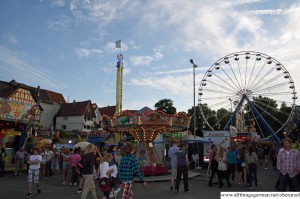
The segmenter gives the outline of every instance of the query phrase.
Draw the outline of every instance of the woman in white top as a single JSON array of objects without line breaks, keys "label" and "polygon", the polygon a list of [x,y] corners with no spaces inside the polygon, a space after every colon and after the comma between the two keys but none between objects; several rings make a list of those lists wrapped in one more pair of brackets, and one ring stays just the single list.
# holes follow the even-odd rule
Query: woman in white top
[{"label": "woman in white top", "polygon": [[222,178],[225,178],[227,183],[228,187],[231,187],[232,185],[229,181],[228,169],[227,162],[227,154],[223,147],[220,146],[217,153],[215,157],[215,159],[218,163],[218,172],[217,170],[219,184],[219,188],[222,188],[224,184],[223,185]]},{"label": "woman in white top", "polygon": [[[110,178],[110,175],[113,171],[113,169],[110,169],[109,164],[110,163],[112,159],[112,155],[110,153],[106,153],[103,157],[100,163],[99,170],[100,179],[103,178]],[[108,199],[109,197],[109,195],[110,191],[103,191],[104,195],[102,198],[103,199]]]}]

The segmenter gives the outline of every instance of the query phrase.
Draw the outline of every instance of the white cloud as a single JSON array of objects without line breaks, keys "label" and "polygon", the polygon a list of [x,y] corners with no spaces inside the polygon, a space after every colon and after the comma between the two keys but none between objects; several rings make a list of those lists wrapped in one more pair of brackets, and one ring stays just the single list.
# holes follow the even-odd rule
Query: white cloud
[{"label": "white cloud", "polygon": [[132,40],[128,42],[130,43],[129,44],[130,48],[137,50],[141,49],[141,46],[136,44],[136,42]]},{"label": "white cloud", "polygon": [[106,25],[115,20],[121,19],[126,16],[128,16],[131,12],[131,10],[135,10],[135,9],[137,2],[129,1],[131,0],[115,1],[105,1],[107,0],[92,1],[72,0],[70,4],[70,9],[71,11],[78,20],[84,22],[92,22],[96,23],[99,27],[102,27]]},{"label": "white cloud", "polygon": [[62,7],[67,3],[63,0],[52,0],[51,5],[56,6]]},{"label": "white cloud", "polygon": [[134,56],[130,57],[130,59],[131,63],[135,66],[140,65],[149,65],[154,59],[154,57],[150,56]]},{"label": "white cloud", "polygon": [[[119,51],[120,49],[117,49],[116,47],[116,43],[114,42],[107,42],[104,48],[105,52],[110,53],[114,53]],[[126,42],[122,41],[121,44],[121,49],[124,52],[129,50],[129,47]]]},{"label": "white cloud", "polygon": [[96,49],[80,48],[76,48],[75,51],[76,55],[80,57],[78,58],[84,58],[92,56],[99,54],[101,54],[104,52],[100,49]]},{"label": "white cloud", "polygon": [[263,0],[228,0],[223,3],[227,4],[227,6],[237,6],[246,4],[250,4],[260,2]]},{"label": "white cloud", "polygon": [[52,20],[48,21],[48,27],[51,29],[55,30],[59,30],[67,28],[70,24],[71,22],[71,18],[67,16],[63,15],[65,16],[60,17],[62,18],[58,20]]},{"label": "white cloud", "polygon": [[293,10],[289,10],[277,9],[275,10],[269,9],[267,10],[257,10],[245,11],[244,14],[249,15],[276,15],[287,14],[295,11]]},{"label": "white cloud", "polygon": [[155,49],[154,50],[154,55],[150,56],[149,55],[139,56],[132,56],[129,58],[132,64],[132,65],[136,66],[141,65],[148,65],[152,63],[154,61],[160,60],[164,58],[164,54],[161,51],[161,49],[157,48]]},{"label": "white cloud", "polygon": [[132,84],[138,86],[142,86],[146,88],[149,87],[149,88],[153,88],[157,90],[163,91],[169,94],[172,93],[170,94],[184,95],[189,93],[191,87],[192,89],[192,83],[191,78],[192,80],[192,74],[185,74],[183,75],[173,75],[169,75],[157,77],[158,76],[152,76],[140,78],[132,78],[131,81]]}]

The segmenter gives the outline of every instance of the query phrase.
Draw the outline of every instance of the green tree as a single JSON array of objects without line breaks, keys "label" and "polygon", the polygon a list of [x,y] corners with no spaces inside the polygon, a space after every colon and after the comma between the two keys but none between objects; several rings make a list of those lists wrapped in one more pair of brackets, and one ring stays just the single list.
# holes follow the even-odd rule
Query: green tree
[{"label": "green tree", "polygon": [[173,105],[173,101],[170,99],[161,99],[163,100],[159,100],[154,106],[156,109],[164,112],[168,114],[174,114],[176,113],[176,109]]}]

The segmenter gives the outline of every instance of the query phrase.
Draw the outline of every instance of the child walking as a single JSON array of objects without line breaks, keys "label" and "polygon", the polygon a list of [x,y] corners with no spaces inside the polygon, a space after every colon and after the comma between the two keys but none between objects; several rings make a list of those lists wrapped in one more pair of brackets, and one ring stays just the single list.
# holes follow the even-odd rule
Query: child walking
[{"label": "child walking", "polygon": [[33,155],[30,156],[28,161],[27,162],[29,165],[28,176],[27,176],[29,188],[28,190],[29,190],[26,196],[24,196],[28,198],[31,197],[32,193],[32,181],[37,187],[39,195],[41,192],[39,184],[39,175],[40,165],[42,161],[42,156],[40,155],[39,154],[38,148],[34,148],[33,151]]}]

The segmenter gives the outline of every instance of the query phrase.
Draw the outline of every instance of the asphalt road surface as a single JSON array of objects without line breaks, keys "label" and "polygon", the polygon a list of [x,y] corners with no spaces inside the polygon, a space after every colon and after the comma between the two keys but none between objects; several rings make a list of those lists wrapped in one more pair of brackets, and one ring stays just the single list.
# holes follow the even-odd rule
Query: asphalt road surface
[{"label": "asphalt road surface", "polygon": [[[163,199],[172,198],[181,199],[207,198],[209,199],[220,198],[220,192],[226,192],[230,191],[237,192],[253,192],[253,190],[238,185],[237,182],[233,182],[233,187],[227,187],[224,179],[225,186],[220,189],[216,183],[211,187],[207,186],[209,181],[205,180],[206,169],[200,170],[192,170],[204,174],[189,180],[189,185],[191,192],[187,193],[181,191],[177,194],[174,194],[174,192],[170,191],[170,181],[161,181],[157,182],[155,181],[149,182],[147,188],[143,188],[142,183],[135,183],[134,188],[134,199]],[[42,193],[38,194],[35,185],[33,188],[32,198],[41,199],[80,199],[80,194],[77,193],[77,187],[69,186],[63,186],[61,182],[61,174],[57,174],[51,177],[47,177],[40,180]],[[28,184],[26,180],[26,175],[20,176],[13,176],[11,172],[4,177],[0,177],[0,189],[1,187],[0,199],[20,199],[24,198],[28,191]],[[258,169],[258,189],[254,191],[259,192],[275,192],[275,184],[278,177],[278,172],[270,167],[260,166]],[[97,185],[97,195],[99,199],[103,196]],[[183,190],[183,185],[181,181],[181,190]],[[121,198],[121,194],[120,192],[117,198]],[[92,198],[90,194],[87,198]]]}]

